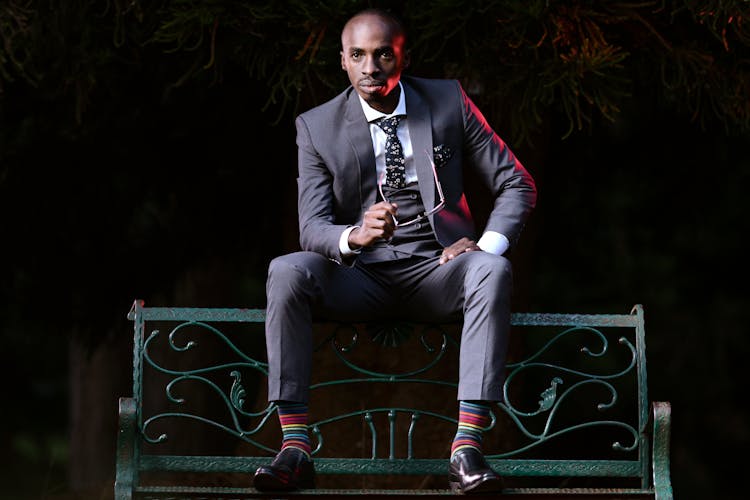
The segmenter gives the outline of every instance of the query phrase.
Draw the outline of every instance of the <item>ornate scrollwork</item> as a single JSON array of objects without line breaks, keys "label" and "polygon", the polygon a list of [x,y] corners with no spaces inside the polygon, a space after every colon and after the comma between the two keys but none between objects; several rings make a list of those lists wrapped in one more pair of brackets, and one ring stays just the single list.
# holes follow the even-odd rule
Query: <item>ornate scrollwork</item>
[{"label": "ornate scrollwork", "polygon": [[[618,338],[617,364],[601,363],[593,370],[585,361],[605,358],[609,362],[613,349],[602,331],[590,327],[573,327],[559,333],[525,359],[508,365],[508,373],[503,387],[504,401],[494,406],[489,431],[497,425],[496,413],[507,416],[527,441],[514,449],[486,456],[493,458],[504,458],[515,456],[565,434],[587,428],[604,427],[621,430],[633,437],[625,443],[613,439],[612,450],[633,451],[639,446],[639,433],[633,425],[616,419],[594,418],[571,424],[561,424],[558,416],[565,404],[568,408],[587,387],[603,388],[606,395],[590,402],[595,411],[604,412],[614,407],[618,400],[618,388],[613,382],[634,372],[637,362],[636,347],[624,337]],[[220,429],[270,453],[276,451],[256,440],[255,435],[263,429],[276,407],[271,404],[256,412],[246,409],[248,395],[243,378],[248,370],[267,376],[267,365],[245,354],[221,331],[212,325],[197,321],[186,321],[173,328],[168,335],[168,348],[175,353],[187,353],[198,347],[195,335],[188,338],[186,328],[217,339],[235,359],[228,362],[207,363],[188,369],[179,369],[157,362],[152,356],[152,347],[161,336],[159,330],[153,330],[143,344],[142,357],[145,364],[171,377],[165,387],[167,400],[174,405],[185,406],[187,401],[178,390],[187,382],[200,384],[218,396],[226,410],[227,419],[220,422],[189,412],[163,412],[150,416],[140,425],[144,438],[149,444],[167,441],[167,435],[150,432],[157,421],[169,418],[192,419]],[[372,382],[434,384],[456,387],[455,381],[428,378],[427,372],[444,359],[450,347],[458,348],[457,342],[440,325],[429,325],[420,330],[417,338],[413,326],[404,327],[401,323],[367,324],[366,332],[373,341],[382,345],[419,351],[419,366],[407,366],[401,372],[391,373],[363,366],[355,360],[360,334],[353,324],[339,324],[323,344],[331,349],[337,359],[355,374],[349,378],[340,377],[311,385],[311,391],[328,386]],[[392,439],[396,413],[408,413],[410,417],[407,439],[408,455],[412,457],[413,438],[417,423],[428,417],[455,423],[455,418],[417,408],[368,408],[337,415],[312,423],[309,428],[316,443],[314,454],[322,451],[326,431],[335,432],[337,422],[349,418],[360,418],[370,431],[374,458],[378,433],[373,417],[381,413],[387,413]],[[515,400],[513,388],[529,375],[536,385],[543,380],[538,395],[528,400],[528,389],[517,393],[526,395],[527,400]],[[576,354],[576,362],[559,362],[564,340],[573,340],[583,358]],[[420,429],[430,424],[421,422]]]},{"label": "ornate scrollwork", "polygon": [[410,338],[414,331],[414,325],[409,323],[401,322],[376,322],[366,324],[365,328],[372,341],[388,347],[398,347]]},{"label": "ornate scrollwork", "polygon": [[[377,444],[379,435],[378,426],[375,422],[375,416],[379,414],[386,414],[388,422],[387,432],[391,446],[392,453],[397,431],[395,424],[397,414],[401,413],[409,416],[409,424],[406,434],[407,457],[413,459],[414,437],[417,424],[421,417],[427,417],[452,423],[457,425],[457,419],[439,413],[408,407],[386,407],[382,408],[369,408],[338,415],[312,423],[309,427],[317,443],[313,450],[314,455],[319,453],[323,448],[325,442],[323,429],[330,427],[335,434],[336,430],[336,424],[345,420],[355,418],[362,419],[370,433],[371,447],[371,458],[378,458]],[[494,416],[488,428],[492,427],[494,420]]]},{"label": "ornate scrollwork", "polygon": [[[433,358],[422,366],[400,373],[390,373],[374,371],[366,368],[349,359],[345,355],[353,351],[359,337],[357,329],[352,325],[340,325],[327,340],[330,344],[334,353],[342,363],[356,373],[376,379],[394,381],[402,380],[412,382],[418,382],[411,378],[424,373],[437,364],[445,356],[450,340],[449,335],[439,326],[426,326],[420,336],[420,343],[427,354],[434,354]],[[427,337],[432,333],[436,333],[440,341],[440,345],[438,349],[432,346]],[[352,336],[348,344],[342,344],[337,337],[345,330]],[[334,382],[339,384],[353,382],[353,379]],[[329,384],[323,383],[310,388],[322,387]],[[376,327],[376,331],[380,331],[382,327]]]},{"label": "ornate scrollwork", "polygon": [[[639,442],[637,429],[629,423],[620,421],[596,418],[588,420],[562,428],[555,428],[555,418],[564,402],[572,399],[572,395],[587,386],[600,386],[610,395],[606,401],[592,401],[599,413],[612,408],[618,400],[618,392],[612,381],[623,378],[627,374],[633,371],[637,362],[636,350],[632,343],[622,336],[618,340],[618,344],[625,347],[628,360],[623,367],[607,372],[595,372],[582,366],[583,362],[575,366],[566,366],[556,362],[545,361],[544,356],[560,345],[563,339],[568,339],[576,335],[587,334],[581,340],[593,338],[598,342],[598,346],[582,345],[578,351],[590,358],[601,358],[610,353],[608,338],[599,330],[589,327],[572,327],[559,333],[526,359],[508,365],[508,373],[503,388],[505,401],[497,405],[515,424],[521,432],[531,441],[518,449],[491,456],[495,458],[509,457],[530,449],[561,435],[581,429],[602,426],[625,429],[633,438],[632,444],[623,445],[618,441],[612,442],[612,450],[631,451],[637,448]],[[522,376],[533,371],[549,375],[548,387],[541,391],[537,409],[525,411],[510,397],[512,385]],[[529,426],[535,417],[545,416],[541,432],[532,432]],[[566,388],[561,390],[563,380],[572,379],[576,382],[566,384]],[[556,355],[553,359],[560,359],[558,348]]]},{"label": "ornate scrollwork", "polygon": [[[187,381],[200,384],[217,395],[227,409],[227,422],[221,422],[189,412],[164,412],[155,414],[147,418],[140,426],[145,441],[151,443],[160,443],[167,440],[167,434],[162,433],[155,437],[149,436],[149,429],[155,422],[170,418],[183,418],[195,420],[223,430],[266,451],[274,450],[250,438],[263,428],[274,408],[271,404],[256,412],[244,410],[246,392],[241,376],[241,370],[255,371],[267,377],[267,364],[257,361],[242,351],[222,332],[212,325],[197,321],[186,321],[177,325],[169,332],[167,345],[170,350],[177,353],[185,353],[194,349],[199,345],[195,339],[180,338],[189,326],[192,334],[208,334],[217,339],[238,360],[223,363],[209,364],[188,369],[170,368],[156,361],[151,354],[152,347],[161,336],[159,330],[154,330],[144,342],[142,354],[147,365],[162,373],[173,377],[165,384],[165,393],[168,401],[179,406],[186,405],[186,398],[178,396],[177,389]],[[222,374],[227,374],[233,381],[227,392],[214,380],[220,380]],[[246,427],[240,421],[256,421],[254,425]]]}]

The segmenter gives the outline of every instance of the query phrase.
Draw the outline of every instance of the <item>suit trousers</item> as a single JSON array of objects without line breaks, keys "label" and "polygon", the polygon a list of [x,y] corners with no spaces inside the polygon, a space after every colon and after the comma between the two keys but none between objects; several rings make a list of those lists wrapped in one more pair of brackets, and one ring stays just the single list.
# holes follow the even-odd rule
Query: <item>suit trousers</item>
[{"label": "suit trousers", "polygon": [[352,322],[390,319],[436,322],[463,319],[459,358],[458,400],[501,401],[510,325],[510,299],[512,284],[512,268],[507,258],[480,251],[467,252],[444,264],[439,265],[439,257],[416,257],[366,264],[356,262],[353,266],[341,265],[317,253],[301,251],[284,255],[271,260],[267,277],[266,340],[268,359],[268,401],[308,402],[311,376],[313,344],[312,324],[314,319],[333,319]]}]

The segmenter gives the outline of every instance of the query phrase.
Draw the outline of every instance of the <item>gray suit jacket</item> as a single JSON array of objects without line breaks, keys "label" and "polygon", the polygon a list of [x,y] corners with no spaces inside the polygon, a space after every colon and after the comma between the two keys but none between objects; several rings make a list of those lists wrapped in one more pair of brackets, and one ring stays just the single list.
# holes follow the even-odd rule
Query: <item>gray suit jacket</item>
[{"label": "gray suit jacket", "polygon": [[[513,246],[536,202],[536,191],[533,179],[502,140],[492,129],[457,81],[415,78],[403,76],[401,80],[405,94],[408,121],[420,191],[426,208],[434,206],[437,193],[427,151],[430,155],[437,146],[448,149],[453,154],[445,164],[435,163],[446,201],[446,207],[429,218],[438,241],[445,247],[464,236],[477,240],[476,231],[464,192],[463,166],[474,168],[494,196],[494,205],[485,229],[505,234]],[[377,201],[377,186],[375,160],[370,132],[356,91],[351,86],[335,98],[300,115],[296,120],[298,155],[298,199],[300,242],[303,250],[313,251],[340,262],[339,239],[345,228],[360,223],[365,210]]]}]

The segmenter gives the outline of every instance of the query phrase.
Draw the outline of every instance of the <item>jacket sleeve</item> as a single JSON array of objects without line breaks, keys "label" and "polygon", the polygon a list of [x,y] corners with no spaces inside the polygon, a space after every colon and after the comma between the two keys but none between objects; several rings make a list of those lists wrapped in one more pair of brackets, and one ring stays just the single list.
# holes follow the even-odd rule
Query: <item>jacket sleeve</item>
[{"label": "jacket sleeve", "polygon": [[333,175],[316,149],[309,126],[302,115],[296,118],[298,157],[298,213],[300,237],[300,243],[302,250],[317,252],[337,262],[342,262],[339,247],[339,240],[342,233],[349,225],[335,223],[333,183]]},{"label": "jacket sleeve", "polygon": [[506,236],[512,246],[516,243],[525,224],[536,203],[537,192],[534,180],[507,145],[492,129],[480,111],[468,96],[458,82],[456,82],[460,100],[461,112],[463,116],[464,136],[463,149],[466,163],[472,166],[484,183],[489,189],[494,200],[492,210],[488,218],[485,231],[494,231]]}]

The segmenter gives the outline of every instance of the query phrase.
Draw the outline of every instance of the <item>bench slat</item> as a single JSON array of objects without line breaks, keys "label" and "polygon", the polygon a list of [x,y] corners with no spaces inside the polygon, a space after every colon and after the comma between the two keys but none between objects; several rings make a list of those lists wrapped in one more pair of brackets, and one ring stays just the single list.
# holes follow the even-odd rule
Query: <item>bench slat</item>
[{"label": "bench slat", "polygon": [[[488,463],[500,474],[511,477],[639,477],[640,465],[638,461],[614,460],[532,460],[488,459]],[[390,459],[338,458],[334,459],[315,458],[315,466],[317,474],[362,474],[385,475],[391,474],[410,475],[446,474],[448,465],[447,459]],[[203,472],[217,472],[246,473],[268,463],[270,457],[191,456],[163,455],[143,455],[139,465],[140,471]]]},{"label": "bench slat", "polygon": [[[167,307],[146,307],[138,306],[134,306],[128,314],[128,319],[133,320],[136,314],[140,314],[143,320],[207,321],[230,322],[265,322],[265,309],[235,308]],[[637,311],[641,309],[641,305],[635,305],[631,314],[582,314],[560,313],[511,313],[511,323],[515,326],[587,326],[635,327],[638,323]]]},{"label": "bench slat", "polygon": [[[590,499],[654,499],[654,493],[650,490],[619,488],[507,488],[502,491],[501,499],[523,498],[529,500],[537,498],[549,498],[574,497],[579,500]],[[157,486],[148,486],[135,489],[139,498],[155,499],[166,498],[170,500],[204,498],[225,498],[235,500],[239,498],[273,498],[275,496],[258,492],[252,488],[221,487]],[[416,496],[425,499],[449,496],[456,497],[455,493],[448,489],[331,489],[321,488],[313,490],[301,490],[283,498],[302,496],[315,496],[330,499],[366,496],[372,500],[379,498],[410,497]],[[484,498],[475,494],[474,498]]]}]

